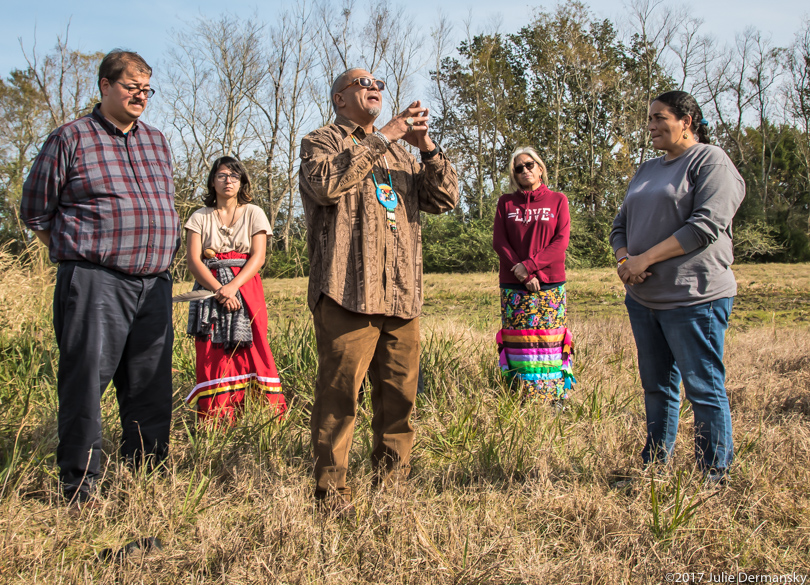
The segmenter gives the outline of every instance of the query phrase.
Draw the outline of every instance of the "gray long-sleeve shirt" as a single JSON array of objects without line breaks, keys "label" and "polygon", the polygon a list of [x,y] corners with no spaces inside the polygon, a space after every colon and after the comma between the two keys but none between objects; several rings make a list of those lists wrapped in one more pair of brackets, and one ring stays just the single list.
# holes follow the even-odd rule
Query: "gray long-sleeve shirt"
[{"label": "gray long-sleeve shirt", "polygon": [[745,195],[744,181],[725,152],[717,146],[697,144],[678,157],[669,161],[661,157],[644,162],[631,181],[623,204],[613,223],[610,239],[614,251],[626,246],[630,255],[639,255],[674,234],[686,254],[651,265],[648,270],[652,274],[642,283],[626,287],[628,294],[640,304],[653,309],[667,309],[698,304],[736,295],[736,280],[729,267],[733,263],[732,220]]}]

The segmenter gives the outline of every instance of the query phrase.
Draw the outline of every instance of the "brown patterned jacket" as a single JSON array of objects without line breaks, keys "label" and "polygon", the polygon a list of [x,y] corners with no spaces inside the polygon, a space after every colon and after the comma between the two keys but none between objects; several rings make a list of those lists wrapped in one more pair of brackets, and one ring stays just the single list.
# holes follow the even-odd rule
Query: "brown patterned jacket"
[{"label": "brown patterned jacket", "polygon": [[[456,171],[442,152],[422,163],[396,142],[387,149],[381,139],[373,135],[366,135],[363,129],[343,116],[338,116],[334,122],[306,135],[301,142],[299,184],[306,220],[310,271],[308,303],[312,311],[322,295],[328,296],[345,308],[353,312],[411,318],[418,316],[422,305],[422,260],[420,211],[437,214],[453,209],[458,201],[458,181]],[[372,171],[379,184],[389,182],[384,155],[389,166],[393,189],[400,198],[395,210],[397,231],[389,229],[386,222],[386,211],[377,199]],[[352,142],[352,133],[359,144]]]}]

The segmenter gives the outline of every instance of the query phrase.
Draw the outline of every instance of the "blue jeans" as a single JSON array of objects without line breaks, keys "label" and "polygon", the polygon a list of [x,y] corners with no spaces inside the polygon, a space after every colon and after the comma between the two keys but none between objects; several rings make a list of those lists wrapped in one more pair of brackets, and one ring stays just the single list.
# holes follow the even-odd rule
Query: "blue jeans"
[{"label": "blue jeans", "polygon": [[698,464],[705,471],[714,470],[725,471],[733,460],[732,426],[728,399],[725,389],[724,338],[734,298],[726,298],[691,306],[665,310],[648,309],[627,295],[625,301],[637,347],[640,376],[645,395],[647,438],[642,454],[643,463],[666,462],[674,449],[679,419],[680,394],[679,385],[683,381],[686,398],[691,402],[695,421],[695,451]]}]

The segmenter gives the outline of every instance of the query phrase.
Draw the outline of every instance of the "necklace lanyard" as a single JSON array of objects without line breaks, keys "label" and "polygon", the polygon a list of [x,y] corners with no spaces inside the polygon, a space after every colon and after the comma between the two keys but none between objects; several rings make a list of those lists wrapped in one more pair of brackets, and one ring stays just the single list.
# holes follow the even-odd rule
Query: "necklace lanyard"
[{"label": "necklace lanyard", "polygon": [[[383,183],[378,183],[372,167],[371,172],[376,191],[376,196],[379,203],[385,208],[387,225],[393,232],[397,232],[397,227],[396,216],[394,211],[398,203],[398,197],[392,186],[393,183],[389,166],[385,154],[382,155],[384,161],[389,180],[389,184]],[[360,145],[352,133],[351,138],[355,145]]]},{"label": "necklace lanyard", "polygon": [[233,231],[233,227],[236,221],[236,216],[239,206],[238,204],[234,209],[232,219],[229,225],[222,221],[221,213],[219,213],[219,209],[214,209],[220,224],[220,232],[224,235],[228,236],[232,235]]}]

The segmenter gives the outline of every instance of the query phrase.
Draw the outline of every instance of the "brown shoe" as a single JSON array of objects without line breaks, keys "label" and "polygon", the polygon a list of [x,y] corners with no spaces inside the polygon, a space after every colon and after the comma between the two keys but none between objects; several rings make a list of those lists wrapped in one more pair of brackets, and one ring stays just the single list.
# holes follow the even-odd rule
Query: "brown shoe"
[{"label": "brown shoe", "polygon": [[338,494],[332,494],[323,498],[316,497],[317,505],[319,510],[324,516],[343,521],[356,522],[356,510],[353,504]]},{"label": "brown shoe", "polygon": [[399,492],[403,491],[407,485],[411,469],[409,465],[388,467],[381,464],[376,467],[372,477],[372,486],[380,490]]}]

